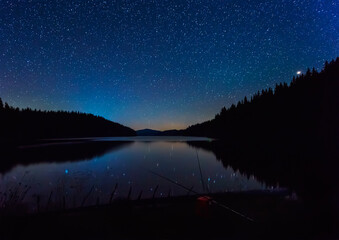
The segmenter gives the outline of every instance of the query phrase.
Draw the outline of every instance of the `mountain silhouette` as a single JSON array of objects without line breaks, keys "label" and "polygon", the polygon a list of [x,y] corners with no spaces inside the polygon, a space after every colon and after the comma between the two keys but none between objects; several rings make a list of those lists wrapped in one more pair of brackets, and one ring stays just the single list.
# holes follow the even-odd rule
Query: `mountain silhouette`
[{"label": "mountain silhouette", "polygon": [[138,136],[159,136],[161,135],[161,131],[150,129],[141,129],[143,130],[137,130],[136,133]]},{"label": "mountain silhouette", "polygon": [[178,130],[172,129],[174,130],[168,130],[162,131],[150,129],[143,129],[136,131],[136,132],[138,136],[181,136],[185,135],[185,131],[183,130]]}]

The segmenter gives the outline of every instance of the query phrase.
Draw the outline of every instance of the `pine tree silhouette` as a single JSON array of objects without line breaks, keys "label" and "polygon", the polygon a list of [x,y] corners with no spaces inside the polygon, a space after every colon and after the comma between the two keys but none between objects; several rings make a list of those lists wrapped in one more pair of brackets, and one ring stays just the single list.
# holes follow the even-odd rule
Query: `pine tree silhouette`
[{"label": "pine tree silhouette", "polygon": [[136,135],[135,131],[122,125],[91,114],[82,113],[73,111],[72,112],[60,111],[49,111],[33,110],[30,108],[22,109],[11,107],[6,101],[4,104],[0,98],[0,108],[1,112],[0,123],[0,139],[2,142],[11,141],[23,141],[31,139],[52,138],[79,137],[91,137],[114,136],[134,136]]},{"label": "pine tree silhouette", "polygon": [[275,89],[270,88],[259,91],[252,96],[249,102],[247,97],[228,108],[223,107],[220,112],[215,118],[209,121],[188,127],[185,133],[187,135],[212,137],[227,140],[231,142],[241,141],[245,141],[249,144],[252,142],[256,143],[260,142],[267,143],[288,141],[297,144],[307,144],[311,141],[316,141],[320,144],[325,144],[335,137],[339,137],[339,128],[336,127],[339,120],[339,58],[328,63],[326,60],[323,70],[318,73],[315,68],[307,70],[305,74],[297,77],[294,76],[290,84],[284,83],[276,84]]}]

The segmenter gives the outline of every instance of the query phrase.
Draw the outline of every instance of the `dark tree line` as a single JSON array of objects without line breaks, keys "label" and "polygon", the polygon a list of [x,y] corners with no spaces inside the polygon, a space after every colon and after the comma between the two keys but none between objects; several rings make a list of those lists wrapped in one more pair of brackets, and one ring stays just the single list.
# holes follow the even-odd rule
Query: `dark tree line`
[{"label": "dark tree line", "polygon": [[186,129],[186,135],[205,136],[226,140],[230,143],[252,144],[265,146],[270,145],[294,147],[301,147],[310,144],[317,146],[321,145],[331,147],[339,135],[339,58],[328,63],[326,62],[324,68],[321,72],[317,72],[314,68],[312,70],[308,69],[306,73],[300,76],[294,78],[290,84],[283,83],[277,84],[274,90],[270,88],[256,93],[249,99],[246,97],[241,101],[227,109],[225,107],[212,120],[191,126]]},{"label": "dark tree line", "polygon": [[304,75],[294,78],[290,84],[279,84],[273,89],[268,89],[257,93],[249,99],[245,99],[227,109],[223,108],[219,114],[212,120],[189,127],[186,131],[190,135],[202,135],[220,139],[223,141],[199,142],[188,143],[192,146],[212,151],[225,167],[231,166],[235,170],[248,176],[253,175],[259,180],[269,184],[287,188],[296,192],[309,219],[313,219],[308,224],[309,229],[318,228],[322,225],[329,226],[329,229],[338,229],[339,223],[339,119],[339,58],[330,62],[326,62],[323,70],[318,73],[315,69],[307,71]]},{"label": "dark tree line", "polygon": [[20,141],[24,141],[37,139],[52,138],[81,137],[93,137],[126,136],[132,136],[136,135],[135,131],[120,124],[116,123],[95,115],[77,112],[57,111],[49,111],[33,110],[29,108],[22,109],[11,107],[8,103],[4,103],[0,98],[0,142]]}]

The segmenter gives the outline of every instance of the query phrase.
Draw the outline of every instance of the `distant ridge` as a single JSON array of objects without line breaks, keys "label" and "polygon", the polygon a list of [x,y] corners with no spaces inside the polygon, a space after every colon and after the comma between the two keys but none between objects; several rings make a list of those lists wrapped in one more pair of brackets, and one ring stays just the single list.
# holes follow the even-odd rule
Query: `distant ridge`
[{"label": "distant ridge", "polygon": [[140,130],[137,130],[136,132],[137,136],[157,136],[161,135],[161,131],[150,129],[144,129]]},{"label": "distant ridge", "polygon": [[144,129],[136,131],[137,136],[181,136],[185,135],[184,132],[184,130],[168,130],[162,131],[150,129]]}]

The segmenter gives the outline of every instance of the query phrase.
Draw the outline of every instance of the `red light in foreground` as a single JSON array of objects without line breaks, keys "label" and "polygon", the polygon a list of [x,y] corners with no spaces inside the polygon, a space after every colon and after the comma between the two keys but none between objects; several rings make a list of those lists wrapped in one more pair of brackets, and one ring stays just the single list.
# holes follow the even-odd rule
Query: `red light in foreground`
[{"label": "red light in foreground", "polygon": [[202,196],[197,198],[196,209],[196,215],[203,218],[209,218],[211,214],[211,206],[212,198],[208,196]]}]

